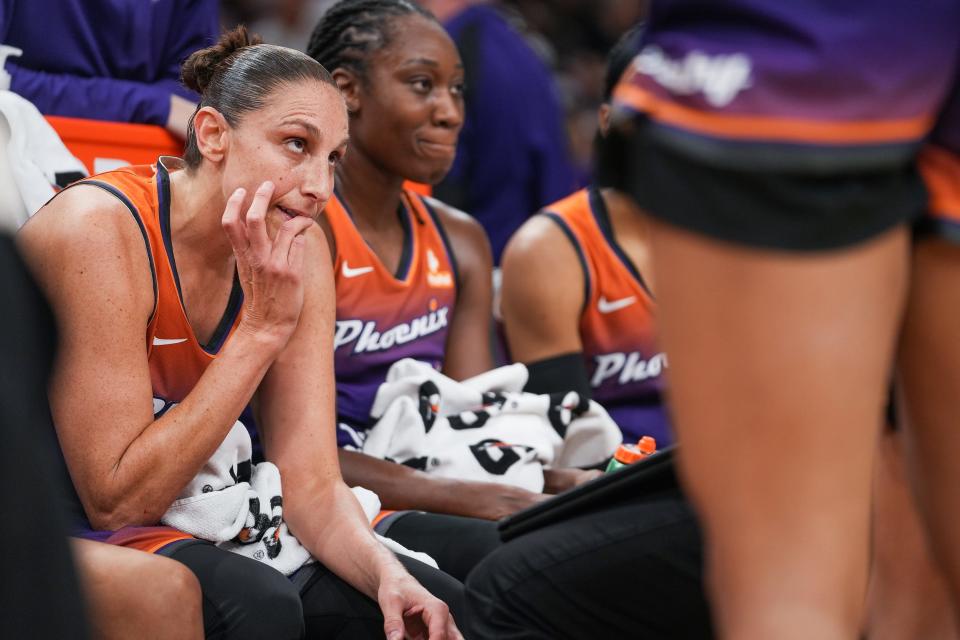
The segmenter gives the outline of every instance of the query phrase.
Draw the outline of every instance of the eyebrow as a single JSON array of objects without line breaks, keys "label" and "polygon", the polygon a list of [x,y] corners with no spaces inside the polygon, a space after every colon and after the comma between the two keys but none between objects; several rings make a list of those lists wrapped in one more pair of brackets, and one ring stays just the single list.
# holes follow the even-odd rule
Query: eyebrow
[{"label": "eyebrow", "polygon": [[281,122],[281,126],[288,126],[290,125],[299,126],[306,130],[310,135],[319,139],[323,137],[319,129],[311,123],[301,119],[292,119],[290,120],[285,120]]},{"label": "eyebrow", "polygon": [[[440,67],[439,63],[435,60],[421,57],[419,58],[414,58],[404,61],[400,66],[406,66],[423,65],[433,67]],[[457,69],[463,69],[463,64],[460,62],[455,65]]]}]

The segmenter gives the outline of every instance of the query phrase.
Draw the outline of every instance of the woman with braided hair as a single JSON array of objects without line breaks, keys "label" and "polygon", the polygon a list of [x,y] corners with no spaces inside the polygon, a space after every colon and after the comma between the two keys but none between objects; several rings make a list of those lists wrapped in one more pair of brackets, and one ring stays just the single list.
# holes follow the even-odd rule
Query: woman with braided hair
[{"label": "woman with braided hair", "polygon": [[[332,193],[334,169],[347,143],[347,118],[343,100],[327,70],[301,52],[260,43],[240,28],[185,61],[183,82],[203,96],[189,128],[185,158],[160,158],[155,165],[123,168],[79,182],[57,195],[23,227],[19,242],[58,319],[61,344],[49,395],[57,434],[87,522],[78,523],[82,536],[170,557],[192,569],[200,583],[208,638],[347,638],[460,638],[446,605],[426,591],[404,568],[427,578],[454,610],[463,591],[460,583],[421,563],[399,560],[375,538],[354,496],[341,480],[333,439],[332,361],[333,287],[325,243],[314,221]],[[165,512],[216,451],[251,398],[256,408],[266,455],[283,476],[285,521],[316,560],[287,578],[268,565],[229,552],[158,523]],[[155,414],[157,403],[173,407]]]},{"label": "woman with braided hair", "polygon": [[[347,102],[350,119],[350,150],[336,170],[336,190],[321,219],[333,257],[337,298],[337,324],[335,346],[338,428],[341,467],[347,484],[360,484],[378,492],[386,509],[400,510],[377,523],[378,531],[410,547],[430,553],[444,570],[462,579],[478,561],[499,544],[492,521],[541,500],[543,495],[496,483],[447,479],[349,450],[360,447],[371,424],[370,408],[391,364],[404,356],[427,362],[458,380],[488,370],[492,365],[490,339],[492,258],[489,244],[481,226],[469,216],[432,198],[424,198],[402,187],[405,180],[435,185],[451,168],[464,118],[464,70],[454,43],[431,14],[405,0],[343,0],[331,7],[314,29],[307,52],[331,71]],[[565,488],[557,481],[579,479],[577,470],[549,476],[547,491]],[[391,342],[386,336],[426,326],[414,339]]]}]

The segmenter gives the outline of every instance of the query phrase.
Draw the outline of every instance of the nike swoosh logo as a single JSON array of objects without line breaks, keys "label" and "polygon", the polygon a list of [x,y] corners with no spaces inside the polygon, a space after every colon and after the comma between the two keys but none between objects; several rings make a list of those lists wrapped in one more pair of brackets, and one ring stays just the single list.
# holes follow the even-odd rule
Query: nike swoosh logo
[{"label": "nike swoosh logo", "polygon": [[630,306],[636,302],[637,300],[636,296],[631,296],[613,301],[609,301],[603,296],[601,296],[598,302],[598,310],[603,314],[608,314]]},{"label": "nike swoosh logo", "polygon": [[345,260],[342,266],[342,275],[347,278],[353,278],[373,271],[373,266],[368,266],[356,268],[350,268]]},{"label": "nike swoosh logo", "polygon": [[184,342],[188,339],[184,338],[180,339],[166,339],[154,337],[152,342],[154,346],[160,346],[176,344]]}]

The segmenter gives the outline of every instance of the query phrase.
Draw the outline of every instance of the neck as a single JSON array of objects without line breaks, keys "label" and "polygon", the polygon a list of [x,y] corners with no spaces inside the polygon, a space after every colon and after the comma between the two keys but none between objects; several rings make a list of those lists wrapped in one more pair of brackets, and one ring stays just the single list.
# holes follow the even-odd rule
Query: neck
[{"label": "neck", "polygon": [[171,190],[171,233],[176,251],[199,256],[202,262],[214,265],[232,264],[233,252],[228,238],[222,228],[221,221],[226,202],[222,193],[219,180],[209,168],[202,166],[191,172],[185,169],[170,172]]},{"label": "neck", "polygon": [[399,205],[403,182],[402,178],[386,171],[357,149],[350,152],[337,170],[337,188],[357,222],[366,228],[380,229],[397,224],[396,212]]}]

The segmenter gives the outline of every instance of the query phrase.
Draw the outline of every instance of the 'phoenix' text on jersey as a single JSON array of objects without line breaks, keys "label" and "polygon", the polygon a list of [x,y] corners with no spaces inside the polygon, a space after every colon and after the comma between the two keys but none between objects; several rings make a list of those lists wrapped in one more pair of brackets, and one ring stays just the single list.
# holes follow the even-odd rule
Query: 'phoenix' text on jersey
[{"label": "'phoenix' text on jersey", "polygon": [[414,319],[409,323],[402,322],[379,333],[375,321],[347,320],[337,320],[334,346],[335,350],[356,341],[352,353],[370,353],[388,349],[396,345],[404,344],[436,332],[447,326],[448,307],[443,307]]}]

